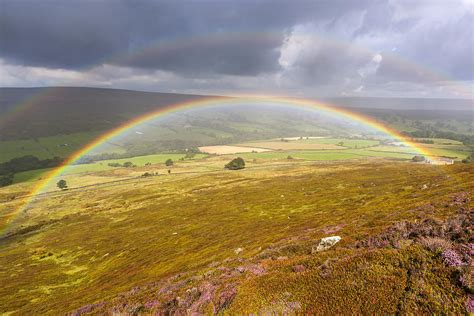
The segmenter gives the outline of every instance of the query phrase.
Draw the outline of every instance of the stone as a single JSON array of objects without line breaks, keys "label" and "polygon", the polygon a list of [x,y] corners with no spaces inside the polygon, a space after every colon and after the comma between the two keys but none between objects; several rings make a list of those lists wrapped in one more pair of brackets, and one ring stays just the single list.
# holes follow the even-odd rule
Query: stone
[{"label": "stone", "polygon": [[243,250],[243,248],[239,248],[241,247],[238,248],[234,250],[235,254],[237,254],[237,255],[241,253]]},{"label": "stone", "polygon": [[341,238],[340,236],[332,236],[328,237],[322,238],[317,246],[312,248],[312,253],[323,251],[324,251],[331,248],[332,247],[338,242],[342,239]]}]

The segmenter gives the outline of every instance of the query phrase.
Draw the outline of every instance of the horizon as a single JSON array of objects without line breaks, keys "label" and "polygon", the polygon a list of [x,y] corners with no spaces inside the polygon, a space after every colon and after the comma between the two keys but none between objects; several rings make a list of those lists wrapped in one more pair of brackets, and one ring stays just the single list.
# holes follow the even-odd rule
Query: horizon
[{"label": "horizon", "polygon": [[441,96],[435,97],[426,95],[418,96],[386,96],[370,95],[366,96],[362,95],[347,95],[333,96],[319,97],[315,96],[306,98],[307,97],[288,95],[268,95],[234,94],[224,95],[226,94],[209,94],[187,93],[163,91],[142,90],[138,89],[114,87],[88,86],[66,86],[56,85],[54,86],[0,86],[0,89],[50,89],[61,88],[94,89],[111,90],[148,93],[181,95],[198,96],[224,97],[236,98],[255,97],[253,98],[279,97],[288,98],[317,100],[332,99],[368,98],[389,99],[418,99],[449,100],[455,100],[474,101],[472,98],[465,96]]}]

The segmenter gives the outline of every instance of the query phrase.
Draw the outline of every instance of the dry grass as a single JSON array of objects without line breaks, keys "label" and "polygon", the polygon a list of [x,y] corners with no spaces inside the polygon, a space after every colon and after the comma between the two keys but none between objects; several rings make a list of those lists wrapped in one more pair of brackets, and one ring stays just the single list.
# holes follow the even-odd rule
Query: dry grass
[{"label": "dry grass", "polygon": [[262,152],[271,151],[268,149],[253,147],[236,146],[224,145],[217,145],[215,146],[205,146],[199,147],[200,151],[205,153],[221,155],[230,154],[240,153],[255,152]]},{"label": "dry grass", "polygon": [[[309,241],[325,236],[328,227],[342,227],[337,233],[343,238],[337,247],[345,247],[369,236],[379,233],[396,221],[422,219],[428,215],[443,219],[454,212],[453,207],[428,208],[427,204],[444,201],[450,194],[462,191],[472,192],[474,184],[472,165],[434,166],[381,161],[281,165],[277,164],[237,171],[217,171],[210,173],[178,173],[168,176],[130,179],[124,182],[48,194],[19,215],[9,227],[10,236],[0,240],[0,311],[23,314],[60,313],[76,309],[87,304],[103,300],[150,282],[157,282],[179,273],[199,275],[215,263],[236,259],[248,260],[279,243],[286,244],[290,238],[307,237]],[[276,298],[272,308],[284,308],[286,292],[299,296],[302,308],[309,312],[325,312],[323,308],[304,307],[304,302],[316,299],[323,301],[336,289],[334,300],[339,299],[346,306],[357,307],[359,311],[373,311],[369,305],[364,305],[370,295],[380,298],[389,297],[390,291],[400,292],[403,288],[403,272],[406,263],[426,257],[422,249],[413,249],[413,255],[383,249],[374,253],[355,250],[337,252],[297,263],[304,265],[321,264],[331,257],[341,261],[331,266],[335,277],[328,282],[316,272],[306,275],[287,274],[288,265],[272,265],[266,278],[245,281],[238,289],[234,302],[229,307],[231,312],[265,311],[273,301],[264,301],[265,297]],[[453,296],[458,293],[443,272],[436,277],[438,285],[431,289],[447,288]],[[20,200],[1,203],[0,210],[2,217],[12,211]],[[25,187],[17,185],[0,191],[3,197],[23,191]],[[387,312],[393,311],[395,301],[386,299]],[[208,160],[209,165],[221,166],[224,159]],[[225,287],[234,284],[231,277],[221,285]],[[298,253],[298,247],[285,250],[291,253]],[[438,267],[439,261],[433,261],[429,266]],[[237,247],[244,250],[236,255]],[[195,167],[203,168],[201,161]],[[450,306],[458,312],[457,305]],[[369,291],[367,285],[375,288]]]},{"label": "dry grass", "polygon": [[332,144],[312,143],[305,142],[287,141],[266,141],[264,142],[251,142],[242,144],[238,144],[238,146],[251,146],[259,148],[264,148],[270,150],[318,150],[341,149],[346,149],[343,147]]}]

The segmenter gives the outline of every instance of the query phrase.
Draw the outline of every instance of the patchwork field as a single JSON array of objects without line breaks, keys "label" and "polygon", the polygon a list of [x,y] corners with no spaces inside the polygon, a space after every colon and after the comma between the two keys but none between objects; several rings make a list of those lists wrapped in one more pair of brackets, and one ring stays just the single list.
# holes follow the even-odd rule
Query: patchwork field
[{"label": "patchwork field", "polygon": [[[289,162],[285,159],[274,163],[249,162],[249,168],[238,171],[223,171],[227,156],[185,162],[188,170],[202,171],[204,164],[215,171],[179,173],[153,177],[124,178],[113,171],[103,171],[95,176],[122,181],[82,187],[73,185],[71,190],[49,192],[18,212],[22,197],[34,183],[23,183],[0,189],[0,211],[3,236],[0,240],[0,312],[19,314],[60,314],[79,309],[96,314],[111,313],[191,312],[202,313],[215,311],[237,314],[253,312],[266,313],[326,313],[333,310],[341,313],[404,312],[416,310],[421,313],[463,314],[467,293],[450,276],[457,270],[444,264],[440,254],[432,252],[417,240],[407,237],[395,246],[367,246],[367,242],[401,221],[421,223],[427,218],[443,221],[473,206],[468,197],[474,190],[473,165],[434,166],[376,159],[348,162]],[[320,238],[336,234],[342,237],[341,242],[327,252],[312,253],[311,248]],[[95,174],[70,175],[71,182],[84,184]],[[143,166],[132,172],[153,171],[154,166]],[[420,294],[426,304],[419,304]]]},{"label": "patchwork field", "polygon": [[221,155],[230,154],[240,153],[253,152],[263,152],[270,151],[270,149],[252,147],[240,146],[222,145],[219,145],[215,146],[205,146],[199,147],[200,151],[205,153]]},{"label": "patchwork field", "polygon": [[321,138],[317,139],[300,139],[296,140],[297,143],[306,144],[331,144],[349,148],[361,148],[374,146],[379,145],[380,142],[378,140],[366,139],[341,138],[340,138]]},{"label": "patchwork field", "polygon": [[331,144],[309,143],[294,141],[268,141],[266,142],[253,142],[238,144],[240,146],[253,146],[258,148],[262,148],[270,150],[315,150],[336,149],[340,149],[344,147]]},{"label": "patchwork field", "polygon": [[[166,160],[170,159],[176,162],[185,158],[185,154],[179,154],[168,153],[164,154],[159,154],[140,156],[128,158],[104,160],[97,162],[85,164],[73,165],[64,170],[63,175],[65,176],[73,174],[86,173],[110,170],[117,169],[117,167],[110,166],[109,164],[114,163],[124,164],[125,162],[129,162],[139,167],[144,166],[147,164],[164,164]],[[13,181],[16,183],[40,179],[44,175],[52,169],[41,169],[39,170],[34,170],[16,173]],[[201,159],[208,156],[205,154],[197,154],[192,158],[186,158],[186,160],[197,159]],[[163,170],[165,167],[161,166]]]},{"label": "patchwork field", "polygon": [[[466,150],[450,149],[431,146],[429,148],[429,152],[436,156],[441,156],[452,157],[453,159],[460,160],[468,156],[470,152]],[[417,154],[413,148],[396,146],[378,146],[370,149],[371,151],[384,152],[405,153],[413,155]]]},{"label": "patchwork field", "polygon": [[[249,142],[238,145],[219,145],[198,147],[203,154],[197,154],[191,159],[201,161],[201,170],[215,169],[215,167],[210,167],[213,163],[205,160],[208,154],[222,155],[230,159],[234,156],[240,156],[246,159],[248,164],[250,160],[264,161],[287,160],[295,159],[309,161],[326,161],[360,159],[375,157],[408,160],[419,154],[413,149],[408,147],[392,145],[380,145],[378,140],[342,138],[320,138],[315,137],[306,139],[293,138],[287,141],[275,140]],[[63,176],[85,173],[113,170],[117,168],[109,165],[111,163],[121,163],[130,162],[139,167],[149,164],[163,164],[168,158],[181,164],[185,157],[185,153],[164,153],[159,154],[139,156],[130,158],[103,160],[92,163],[72,166],[64,171]],[[470,154],[469,149],[458,142],[447,139],[437,139],[435,144],[423,144],[436,156],[452,157],[459,162]],[[42,169],[16,173],[14,177],[14,183],[41,179],[51,169]],[[167,168],[155,166],[155,172],[162,173],[167,172]],[[138,177],[143,170],[134,170],[133,175]],[[174,167],[177,173],[186,170]]]}]

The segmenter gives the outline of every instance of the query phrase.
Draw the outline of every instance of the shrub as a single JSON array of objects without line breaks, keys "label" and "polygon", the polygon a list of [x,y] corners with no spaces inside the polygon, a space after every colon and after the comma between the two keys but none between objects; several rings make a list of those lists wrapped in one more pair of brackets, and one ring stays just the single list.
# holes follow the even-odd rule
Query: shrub
[{"label": "shrub", "polygon": [[441,255],[443,259],[444,262],[449,266],[453,266],[455,267],[463,265],[463,263],[460,256],[459,255],[456,251],[451,249],[446,249],[448,250],[443,251]]},{"label": "shrub", "polygon": [[134,167],[135,166],[132,162],[128,161],[126,162],[124,162],[123,167],[128,168]]},{"label": "shrub", "polygon": [[412,159],[413,162],[421,162],[425,161],[425,158],[426,157],[422,156],[417,155],[418,156],[414,156]]},{"label": "shrub", "polygon": [[419,239],[419,242],[426,248],[433,252],[437,253],[441,253],[446,250],[450,248],[451,248],[451,243],[447,240],[442,238],[436,237],[423,237]]},{"label": "shrub", "polygon": [[227,164],[225,166],[226,169],[235,170],[237,170],[245,168],[245,161],[240,157],[234,159]]},{"label": "shrub", "polygon": [[172,166],[174,164],[172,159],[167,159],[165,163],[166,166]]},{"label": "shrub", "polygon": [[196,154],[195,152],[187,151],[184,158],[186,159],[190,159],[194,158]]},{"label": "shrub", "polygon": [[13,174],[6,174],[8,175],[0,176],[0,187],[6,186],[12,184],[13,182]]},{"label": "shrub", "polygon": [[66,190],[68,188],[67,183],[64,179],[62,179],[57,182],[57,187],[62,190]]}]

